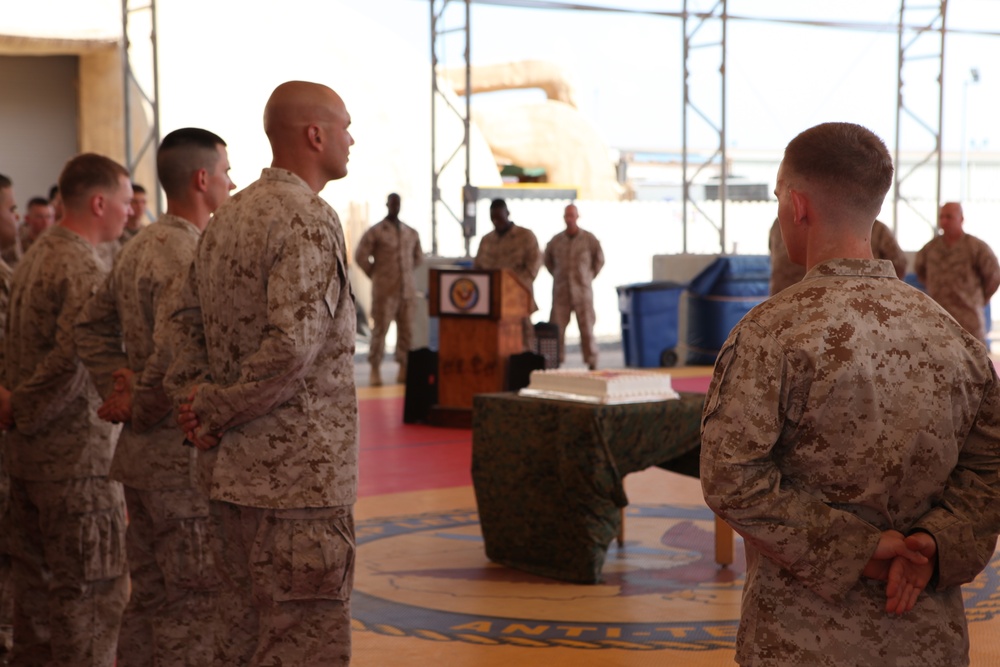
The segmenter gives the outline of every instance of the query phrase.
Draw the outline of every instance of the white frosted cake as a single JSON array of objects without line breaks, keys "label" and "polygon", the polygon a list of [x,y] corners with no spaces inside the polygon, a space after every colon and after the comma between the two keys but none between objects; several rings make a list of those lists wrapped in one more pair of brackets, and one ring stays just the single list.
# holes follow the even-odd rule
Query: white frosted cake
[{"label": "white frosted cake", "polygon": [[598,403],[624,403],[654,401],[678,398],[678,394],[673,389],[670,374],[655,371],[621,370],[581,371],[576,370],[545,370],[531,372],[529,387],[520,391],[521,395],[574,400]]}]

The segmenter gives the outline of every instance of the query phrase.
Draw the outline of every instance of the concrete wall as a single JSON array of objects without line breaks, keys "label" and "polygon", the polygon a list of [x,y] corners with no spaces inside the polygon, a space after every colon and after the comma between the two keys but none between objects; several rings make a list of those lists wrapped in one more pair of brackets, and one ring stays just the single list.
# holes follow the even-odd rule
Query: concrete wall
[{"label": "concrete wall", "polygon": [[[0,172],[13,178],[19,206],[23,208],[28,197],[47,194],[68,159],[79,152],[98,152],[125,164],[123,89],[124,81],[121,51],[117,44],[57,41],[39,39],[0,43],[0,52],[26,54],[0,56],[0,146],[5,147],[0,157]],[[141,145],[152,123],[150,112],[143,108],[138,88],[133,85],[130,94],[133,113],[133,146]],[[154,146],[133,172],[133,179],[149,187],[156,183]]]},{"label": "concrete wall", "polygon": [[78,57],[70,55],[43,57],[21,56],[0,56],[0,144],[3,148],[0,158],[0,172],[12,178],[18,207],[22,214],[29,197],[46,196],[50,187],[54,184],[67,157],[75,153],[79,145],[78,126]]}]

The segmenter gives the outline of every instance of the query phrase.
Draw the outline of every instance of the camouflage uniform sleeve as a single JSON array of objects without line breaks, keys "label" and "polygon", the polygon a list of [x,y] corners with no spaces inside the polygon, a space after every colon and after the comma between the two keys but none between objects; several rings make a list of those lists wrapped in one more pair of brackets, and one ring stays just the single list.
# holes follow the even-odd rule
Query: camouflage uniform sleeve
[{"label": "camouflage uniform sleeve", "polygon": [[978,270],[983,288],[984,296],[987,301],[995,294],[1000,286],[1000,265],[995,254],[985,242],[981,242],[978,263]]},{"label": "camouflage uniform sleeve", "polygon": [[926,285],[926,257],[928,245],[926,245],[916,254],[914,262],[914,271],[919,281]]},{"label": "camouflage uniform sleeve", "polygon": [[123,332],[116,305],[114,274],[109,274],[84,306],[74,328],[74,336],[78,355],[87,368],[101,396],[107,399],[113,388],[112,372],[128,366],[128,360],[123,348]]},{"label": "camouflage uniform sleeve", "polygon": [[755,323],[741,323],[729,338],[718,359],[703,413],[702,433],[701,478],[706,503],[753,547],[826,600],[837,601],[857,582],[879,540],[880,530],[850,513],[833,508],[816,498],[794,478],[783,477],[773,450],[785,425],[793,379],[789,363],[775,339]]},{"label": "camouflage uniform sleeve", "polygon": [[484,269],[483,259],[484,251],[483,243],[483,239],[481,239],[477,249],[476,255],[473,264],[473,268],[480,270]]},{"label": "camouflage uniform sleeve", "polygon": [[86,367],[78,360],[74,336],[74,326],[86,301],[92,296],[104,274],[99,270],[79,272],[72,280],[65,280],[62,287],[64,294],[59,305],[59,313],[56,319],[56,333],[53,347],[36,367],[32,375],[16,387],[12,387],[12,409],[17,430],[26,435],[32,435],[58,417],[86,386],[88,379]]},{"label": "camouflage uniform sleeve", "polygon": [[6,346],[2,344],[3,338],[7,335],[6,326],[11,293],[12,269],[0,258],[0,382],[4,381],[3,376],[5,350]]},{"label": "camouflage uniform sleeve", "polygon": [[374,249],[375,238],[374,227],[367,230],[363,235],[355,251],[355,260],[360,269],[370,278],[372,278],[375,266],[372,256]]},{"label": "camouflage uniform sleeve", "polygon": [[414,229],[413,232],[414,241],[413,246],[413,268],[421,265],[423,261],[423,252],[419,235]]},{"label": "camouflage uniform sleeve", "polygon": [[593,258],[592,275],[596,278],[602,269],[605,263],[605,259],[602,247],[599,240],[593,234],[591,237],[593,241],[594,247],[592,254]]},{"label": "camouflage uniform sleeve", "polygon": [[185,277],[179,281],[173,299],[164,305],[169,305],[170,315],[167,321],[167,328],[163,333],[172,352],[172,357],[164,377],[164,389],[175,405],[187,402],[193,386],[209,381],[210,377],[201,308],[198,294],[196,262],[192,262]]},{"label": "camouflage uniform sleeve", "polygon": [[938,587],[946,587],[964,584],[972,581],[988,564],[994,553],[1000,526],[1000,449],[996,446],[1000,439],[1000,386],[996,373],[989,364],[992,375],[972,428],[959,453],[958,462],[937,505],[917,521],[913,528],[926,531],[934,537],[938,547]]},{"label": "camouflage uniform sleeve", "polygon": [[543,254],[543,261],[544,265],[550,274],[555,275],[555,254],[553,250],[553,246],[554,238],[547,243],[547,244]]},{"label": "camouflage uniform sleeve", "polygon": [[529,233],[530,242],[525,244],[525,268],[533,281],[536,277],[542,265],[543,261],[542,253],[538,243],[537,238],[533,233]]},{"label": "camouflage uniform sleeve", "polygon": [[[165,389],[164,382],[172,360],[172,341],[176,336],[171,335],[171,315],[179,310],[180,290],[182,281],[175,273],[165,281],[158,283],[153,293],[152,309],[154,314],[153,335],[153,351],[146,361],[142,371],[134,380],[131,428],[137,433],[146,433],[172,411],[172,402]],[[181,278],[189,272],[180,271]]]},{"label": "camouflage uniform sleeve", "polygon": [[344,287],[338,275],[333,232],[328,228],[312,226],[288,234],[278,253],[279,260],[271,268],[268,278],[268,332],[259,349],[242,361],[239,381],[227,386],[207,385],[200,390],[193,409],[208,432],[221,432],[266,414],[301,390],[301,383],[327,335],[334,308]]}]

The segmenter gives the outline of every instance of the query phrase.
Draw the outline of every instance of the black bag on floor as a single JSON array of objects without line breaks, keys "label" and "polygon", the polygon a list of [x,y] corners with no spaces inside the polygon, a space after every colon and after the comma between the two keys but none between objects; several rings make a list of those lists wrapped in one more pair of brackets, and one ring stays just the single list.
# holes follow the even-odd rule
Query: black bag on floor
[{"label": "black bag on floor", "polygon": [[409,424],[427,422],[431,407],[438,403],[438,353],[427,348],[422,348],[409,351],[407,359],[403,422]]}]

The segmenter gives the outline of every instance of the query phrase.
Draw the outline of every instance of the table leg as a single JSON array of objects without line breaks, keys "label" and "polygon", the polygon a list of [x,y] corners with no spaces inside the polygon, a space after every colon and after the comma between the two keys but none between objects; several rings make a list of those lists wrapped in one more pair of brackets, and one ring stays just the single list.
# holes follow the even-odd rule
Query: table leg
[{"label": "table leg", "polygon": [[733,531],[726,522],[719,517],[715,516],[715,559],[718,565],[726,566],[730,565],[734,560],[734,540]]},{"label": "table leg", "polygon": [[625,533],[625,509],[623,506],[620,510],[620,523],[617,535],[616,537],[619,548],[624,547]]}]

